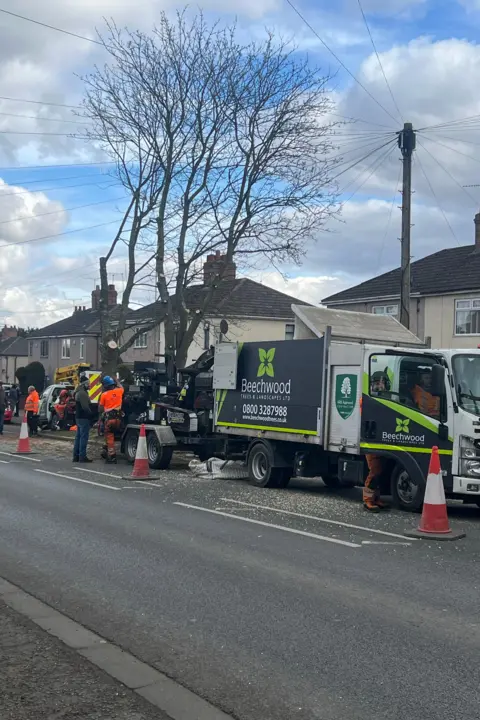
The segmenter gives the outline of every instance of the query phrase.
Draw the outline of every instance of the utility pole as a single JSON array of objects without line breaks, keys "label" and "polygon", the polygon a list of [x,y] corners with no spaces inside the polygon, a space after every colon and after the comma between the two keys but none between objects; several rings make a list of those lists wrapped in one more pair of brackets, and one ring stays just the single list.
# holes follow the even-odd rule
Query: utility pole
[{"label": "utility pole", "polygon": [[400,302],[400,322],[408,329],[410,326],[410,291],[411,279],[410,275],[411,257],[410,243],[411,225],[411,187],[412,165],[412,155],[416,145],[416,135],[411,123],[404,123],[403,130],[399,132],[398,143],[400,149],[402,153],[403,171],[402,212],[401,251],[401,279]]}]

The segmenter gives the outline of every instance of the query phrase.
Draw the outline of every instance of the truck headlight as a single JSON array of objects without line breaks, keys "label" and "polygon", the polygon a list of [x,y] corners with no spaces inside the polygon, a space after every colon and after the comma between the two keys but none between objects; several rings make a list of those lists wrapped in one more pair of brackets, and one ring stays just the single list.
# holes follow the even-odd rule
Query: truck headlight
[{"label": "truck headlight", "polygon": [[473,476],[480,477],[480,461],[464,460],[462,464],[463,466],[463,473],[469,476]]}]

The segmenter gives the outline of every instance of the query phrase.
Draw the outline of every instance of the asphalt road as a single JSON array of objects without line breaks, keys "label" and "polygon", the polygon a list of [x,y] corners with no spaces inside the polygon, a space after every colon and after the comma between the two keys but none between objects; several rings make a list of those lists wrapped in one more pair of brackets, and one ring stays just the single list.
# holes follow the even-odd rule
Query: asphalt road
[{"label": "asphalt road", "polygon": [[149,486],[121,479],[127,467],[73,466],[53,444],[29,459],[11,457],[9,445],[0,446],[0,572],[2,576],[128,650],[240,720],[448,720],[472,720],[478,717],[478,659],[480,648],[478,598],[480,543],[480,511],[473,507],[451,507],[452,523],[467,530],[467,538],[456,543],[415,542],[403,537],[403,530],[417,519],[397,512],[374,517],[363,514],[357,491],[334,497],[319,483],[296,484],[289,491],[261,491],[240,480],[198,479],[184,471],[165,471]]}]

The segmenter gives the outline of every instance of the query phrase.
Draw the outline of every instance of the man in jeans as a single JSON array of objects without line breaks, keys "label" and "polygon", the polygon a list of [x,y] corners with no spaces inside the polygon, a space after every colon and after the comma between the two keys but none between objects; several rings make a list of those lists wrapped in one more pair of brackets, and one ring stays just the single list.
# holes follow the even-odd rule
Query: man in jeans
[{"label": "man in jeans", "polygon": [[73,462],[89,463],[93,461],[87,457],[87,450],[92,414],[88,392],[89,386],[88,380],[84,380],[77,388],[75,392],[75,399],[76,405],[75,418],[77,429],[73,452]]},{"label": "man in jeans", "polygon": [[4,415],[6,408],[6,394],[1,381],[0,383],[0,435],[3,435],[4,423]]}]

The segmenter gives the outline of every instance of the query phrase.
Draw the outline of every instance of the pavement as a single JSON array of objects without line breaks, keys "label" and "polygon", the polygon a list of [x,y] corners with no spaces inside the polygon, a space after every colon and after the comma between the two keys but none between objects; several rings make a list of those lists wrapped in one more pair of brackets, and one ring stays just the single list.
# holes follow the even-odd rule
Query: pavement
[{"label": "pavement", "polygon": [[167,716],[121,683],[115,680],[56,638],[50,635],[0,600],[0,698],[1,720],[54,720],[80,718],[84,720],[169,720]]},{"label": "pavement", "polygon": [[480,510],[474,505],[449,504],[450,522],[468,536],[454,544],[411,540],[404,536],[404,528],[416,526],[418,517],[395,511],[374,516],[363,513],[358,488],[337,494],[327,490],[320,481],[295,481],[288,490],[264,490],[251,487],[245,481],[195,477],[181,463],[148,484],[125,480],[129,466],[107,467],[99,461],[87,467],[70,464],[70,444],[44,437],[32,442],[36,455],[12,456],[16,438],[5,435],[0,442],[0,486],[1,490],[0,559],[1,574],[12,583],[154,668],[232,717],[242,720],[433,720],[443,719],[472,720],[478,717],[476,670],[480,648],[480,625],[477,612],[480,547]]}]

